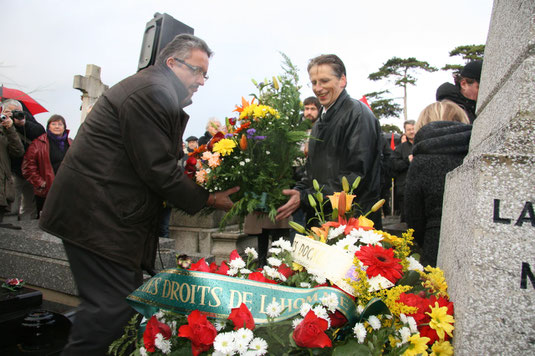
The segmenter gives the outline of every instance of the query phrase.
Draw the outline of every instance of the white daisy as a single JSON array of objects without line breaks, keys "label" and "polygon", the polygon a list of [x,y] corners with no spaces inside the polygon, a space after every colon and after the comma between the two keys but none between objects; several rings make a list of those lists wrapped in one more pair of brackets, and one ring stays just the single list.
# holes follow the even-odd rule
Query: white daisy
[{"label": "white daisy", "polygon": [[245,343],[246,347],[253,338],[253,333],[250,329],[246,328],[241,328],[236,331],[235,330],[234,337],[235,341],[239,340]]},{"label": "white daisy", "polygon": [[245,162],[248,163],[251,161],[249,158],[245,158]]},{"label": "white daisy", "polygon": [[292,251],[292,246],[291,242],[281,237],[276,241],[272,243],[272,246],[276,246],[280,247],[283,251]]},{"label": "white daisy", "polygon": [[245,249],[245,253],[250,256],[254,259],[256,259],[258,258],[258,254],[256,250],[254,248],[248,247]]},{"label": "white daisy", "polygon": [[219,334],[215,337],[213,345],[215,350],[220,352],[224,354],[231,354],[233,353],[235,349],[234,334],[233,332],[227,332],[225,333],[221,333]]},{"label": "white daisy", "polygon": [[305,319],[301,318],[297,318],[292,320],[292,325],[294,329]]},{"label": "white daisy", "polygon": [[329,240],[339,237],[339,236],[344,234],[344,231],[346,227],[345,225],[341,225],[338,227],[329,229],[328,237],[328,241]]},{"label": "white daisy", "polygon": [[256,351],[256,355],[265,355],[267,352],[268,345],[266,341],[260,337],[256,337],[250,342],[249,347],[251,349],[255,351]]},{"label": "white daisy", "polygon": [[269,253],[277,255],[278,254],[282,252],[283,251],[279,248],[275,248],[273,247],[268,250]]},{"label": "white daisy", "polygon": [[325,297],[320,298],[320,300],[325,307],[332,313],[334,313],[339,304],[338,299],[335,293],[330,293],[330,294],[323,296]]},{"label": "white daisy", "polygon": [[230,262],[229,267],[232,269],[240,269],[246,267],[246,265],[242,258],[238,258],[240,257],[236,258],[231,261]]},{"label": "white daisy", "polygon": [[312,306],[308,303],[303,303],[300,308],[300,312],[301,316],[305,317],[307,314],[312,308]]},{"label": "white daisy", "polygon": [[371,230],[367,231],[362,231],[360,235],[361,235],[360,242],[364,244],[371,245],[375,245],[379,244],[379,242],[383,240],[383,236]]},{"label": "white daisy", "polygon": [[358,323],[354,326],[353,331],[354,333],[357,338],[358,342],[362,344],[364,341],[366,337],[367,333],[365,326],[361,323]]},{"label": "white daisy", "polygon": [[278,302],[274,301],[268,305],[266,311],[266,313],[269,317],[274,318],[278,317],[282,311],[282,307],[281,306]]},{"label": "white daisy", "polygon": [[238,271],[242,274],[248,274],[252,273],[252,271],[248,269],[243,268],[245,269],[241,269]]},{"label": "white daisy", "polygon": [[226,327],[226,321],[222,319],[219,319],[214,322],[214,326],[218,332],[222,330]]},{"label": "white daisy", "polygon": [[379,330],[381,327],[381,321],[375,315],[371,315],[368,319],[368,322],[373,329],[375,330]]},{"label": "white daisy", "polygon": [[268,264],[272,266],[279,267],[281,265],[282,261],[280,259],[273,257],[269,257],[267,260]]},{"label": "white daisy", "polygon": [[318,305],[312,309],[316,316],[325,320],[328,322],[328,326],[330,329],[330,319],[328,315],[327,311],[322,305]]},{"label": "white daisy", "polygon": [[231,268],[227,271],[227,275],[232,276],[233,276],[237,275],[238,271],[238,269],[236,268]]},{"label": "white daisy", "polygon": [[399,331],[401,338],[401,343],[404,344],[408,342],[411,335],[411,330],[407,327],[402,327]]},{"label": "white daisy", "polygon": [[364,312],[364,307],[362,305],[358,305],[357,308],[357,312],[360,314],[362,314],[363,310]]},{"label": "white daisy", "polygon": [[410,256],[406,258],[409,262],[408,270],[415,270],[422,271],[422,273],[424,269],[420,262],[415,259],[414,257]]},{"label": "white daisy", "polygon": [[240,166],[244,166],[245,164],[245,162],[243,161],[241,161],[239,162]]},{"label": "white daisy", "polygon": [[301,282],[300,285],[301,288],[311,288],[311,284],[307,282]]},{"label": "white daisy", "polygon": [[411,331],[411,333],[417,333],[418,331],[416,322],[414,318],[410,316],[406,316],[405,314],[401,313],[400,315],[400,319],[404,324],[408,324],[409,327]]},{"label": "white daisy", "polygon": [[140,351],[140,355],[143,356],[148,356],[146,349],[143,347],[142,347],[138,350]]},{"label": "white daisy", "polygon": [[370,292],[392,287],[395,285],[387,279],[378,274],[377,276],[372,277],[368,279],[370,286],[369,290]]},{"label": "white daisy", "polygon": [[155,338],[154,343],[156,347],[162,351],[162,353],[167,354],[171,352],[171,344],[170,340],[166,340],[161,333],[157,333]]},{"label": "white daisy", "polygon": [[344,238],[336,242],[335,246],[351,254],[355,253],[357,249],[357,245],[358,239],[354,236],[349,235]]}]

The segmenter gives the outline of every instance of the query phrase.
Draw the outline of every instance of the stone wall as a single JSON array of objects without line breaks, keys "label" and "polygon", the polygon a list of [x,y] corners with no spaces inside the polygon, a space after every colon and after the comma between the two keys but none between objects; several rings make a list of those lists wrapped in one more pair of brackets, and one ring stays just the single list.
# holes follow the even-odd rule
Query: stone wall
[{"label": "stone wall", "polygon": [[535,200],[535,3],[531,0],[495,0],[485,52],[481,83],[477,106],[478,117],[474,124],[469,153],[462,166],[448,174],[445,194],[438,265],[445,271],[451,298],[455,304],[455,319],[454,346],[457,355],[495,355],[528,354],[535,352],[535,243],[535,217],[533,211]]}]

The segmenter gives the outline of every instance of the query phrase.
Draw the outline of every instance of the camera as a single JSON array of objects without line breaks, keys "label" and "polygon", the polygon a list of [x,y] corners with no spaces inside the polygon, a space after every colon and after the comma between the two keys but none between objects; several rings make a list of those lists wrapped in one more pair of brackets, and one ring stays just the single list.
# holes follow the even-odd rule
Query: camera
[{"label": "camera", "polygon": [[13,111],[12,112],[12,118],[15,119],[20,120],[24,120],[25,118],[25,112],[16,110],[15,110]]},{"label": "camera", "polygon": [[2,114],[1,116],[0,114],[0,122],[3,122],[6,118],[7,120],[7,116]]}]

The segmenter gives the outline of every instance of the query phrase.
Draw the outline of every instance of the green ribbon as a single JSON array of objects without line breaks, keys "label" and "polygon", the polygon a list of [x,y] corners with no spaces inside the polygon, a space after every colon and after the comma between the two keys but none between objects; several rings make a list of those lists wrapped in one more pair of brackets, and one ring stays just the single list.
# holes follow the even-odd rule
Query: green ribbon
[{"label": "green ribbon", "polygon": [[354,301],[345,293],[337,289],[329,287],[307,288],[297,288],[242,279],[211,273],[184,270],[180,269],[168,269],[159,273],[147,281],[140,287],[127,297],[128,303],[136,310],[148,319],[160,309],[186,314],[196,309],[212,317],[226,319],[233,309],[245,303],[251,312],[256,324],[268,323],[266,311],[269,304],[276,300],[284,310],[274,321],[279,321],[291,318],[299,314],[300,308],[303,303],[320,303],[323,296],[333,293],[337,295],[339,303],[338,310],[351,322],[355,320],[357,316]]}]

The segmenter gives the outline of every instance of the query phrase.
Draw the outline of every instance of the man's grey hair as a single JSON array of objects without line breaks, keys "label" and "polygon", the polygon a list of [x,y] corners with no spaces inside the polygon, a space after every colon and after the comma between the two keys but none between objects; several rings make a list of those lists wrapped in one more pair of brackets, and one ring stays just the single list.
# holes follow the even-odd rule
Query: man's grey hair
[{"label": "man's grey hair", "polygon": [[176,57],[180,59],[184,60],[189,58],[193,49],[198,49],[204,51],[210,58],[213,53],[205,41],[193,35],[189,34],[181,34],[178,35],[162,49],[157,58],[156,62],[165,65],[166,60],[170,57]]},{"label": "man's grey hair", "polygon": [[404,129],[405,130],[406,130],[406,126],[408,125],[412,125],[414,126],[416,122],[414,121],[416,120],[408,120],[406,121],[405,121],[403,125]]},{"label": "man's grey hair", "polygon": [[310,69],[314,66],[325,65],[329,65],[332,69],[336,77],[340,79],[342,75],[347,76],[345,66],[341,59],[337,55],[331,54],[321,55],[311,59],[308,64],[307,71],[310,72]]},{"label": "man's grey hair", "polygon": [[13,106],[17,107],[21,112],[23,110],[22,105],[18,100],[12,99],[5,99],[1,104],[2,108],[5,108],[9,106]]}]

